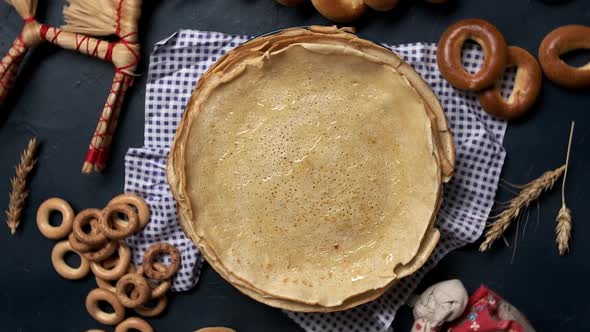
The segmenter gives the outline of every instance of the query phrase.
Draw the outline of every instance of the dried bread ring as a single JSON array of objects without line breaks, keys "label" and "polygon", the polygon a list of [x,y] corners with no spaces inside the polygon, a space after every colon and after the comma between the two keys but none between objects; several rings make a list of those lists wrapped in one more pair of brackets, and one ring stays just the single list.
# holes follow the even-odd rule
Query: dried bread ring
[{"label": "dried bread ring", "polygon": [[[58,198],[50,198],[40,205],[37,211],[37,225],[40,231],[46,238],[54,240],[61,239],[67,236],[72,230],[72,226],[74,218],[74,212],[71,206],[65,200]],[[52,226],[49,221],[50,214],[55,211],[61,212],[62,218],[62,223],[58,226]]]},{"label": "dried bread ring", "polygon": [[[157,298],[164,295],[171,287],[171,283],[170,279],[165,279],[167,280],[160,281],[156,284],[152,283],[155,281],[147,280],[150,284],[151,290],[151,298]],[[153,264],[157,271],[164,271],[166,268],[166,266],[158,261]],[[143,271],[143,266],[140,265],[137,270],[137,274],[143,275],[144,269]]]},{"label": "dried bread ring", "polygon": [[94,251],[90,251],[85,253],[83,253],[84,257],[93,262],[98,262],[103,260],[111,256],[117,249],[118,244],[117,241],[108,241],[105,245]]},{"label": "dried bread ring", "polygon": [[391,10],[397,6],[399,2],[399,0],[364,0],[365,4],[374,10],[379,11],[387,11]]},{"label": "dried bread ring", "polygon": [[[148,224],[150,216],[150,210],[148,205],[146,201],[141,197],[135,194],[127,193],[116,196],[106,205],[120,204],[121,203],[129,205],[133,207],[137,210],[137,214],[139,219],[139,226],[138,230],[142,229]],[[117,218],[115,222],[116,222],[119,227],[125,227],[127,221],[123,221]]]},{"label": "dried bread ring", "polygon": [[290,7],[293,7],[301,5],[305,3],[305,0],[276,0],[279,4]]},{"label": "dried bread ring", "polygon": [[[74,219],[72,231],[74,235],[80,242],[93,246],[99,246],[107,242],[107,238],[100,229],[98,223],[101,213],[101,211],[97,209],[85,209],[77,214]],[[83,228],[88,225],[90,226],[90,232],[87,234]]]},{"label": "dried bread ring", "polygon": [[335,22],[350,22],[355,20],[361,16],[365,12],[367,7],[364,2],[364,0],[312,0],[313,5],[320,14],[326,18]]},{"label": "dried bread ring", "polygon": [[157,316],[162,313],[165,309],[167,305],[167,297],[165,296],[160,296],[162,297],[156,298],[157,302],[155,306],[153,307],[148,307],[144,304],[142,304],[133,309],[136,312],[142,316],[147,317],[153,317]]},{"label": "dried bread ring", "polygon": [[[102,279],[96,276],[94,277],[98,287],[109,291],[116,294],[116,287],[112,284],[113,280],[108,280]],[[101,261],[101,265],[107,269],[112,268],[118,263],[118,259],[114,257],[111,257],[102,262]],[[126,273],[137,273],[134,264],[129,264],[128,268]]]},{"label": "dried bread ring", "polygon": [[579,25],[567,25],[558,28],[550,32],[542,41],[539,50],[539,61],[546,76],[555,83],[561,86],[571,88],[581,88],[590,86],[590,63],[580,67],[571,66],[561,59],[560,56],[568,52],[580,49],[590,49],[590,27]]},{"label": "dried bread ring", "polygon": [[[462,90],[471,91],[478,91],[494,85],[496,80],[500,78],[506,66],[507,60],[507,46],[504,38],[497,28],[487,21],[480,19],[465,19],[454,24],[447,29],[442,35],[438,44],[437,53],[437,62],[440,70],[446,80],[455,87]],[[467,40],[471,40],[477,43],[482,47],[484,54],[484,59],[480,70],[473,74],[467,72],[463,66],[461,55],[463,45]]]},{"label": "dried bread ring", "polygon": [[[90,269],[88,260],[77,252],[72,248],[67,240],[63,240],[65,241],[58,242],[54,247],[51,254],[51,260],[54,267],[57,273],[61,276],[66,279],[72,280],[76,280],[84,278],[88,273]],[[68,265],[65,260],[65,255],[67,252],[71,252],[75,253],[80,256],[80,266],[74,268]]]},{"label": "dried bread ring", "polygon": [[[125,275],[118,280],[116,284],[116,294],[120,302],[127,308],[135,308],[147,301],[151,298],[151,290],[148,281],[141,275],[135,273],[131,273]],[[132,292],[133,296],[128,295]]]},{"label": "dried bread ring", "polygon": [[522,115],[532,107],[540,93],[542,80],[542,74],[541,69],[535,57],[525,50],[511,45],[508,50],[508,67],[517,66],[514,88],[508,100],[504,99],[501,94],[501,88],[498,83],[493,87],[482,91],[479,98],[482,108],[488,113],[497,117],[505,119],[513,119]]},{"label": "dried bread ring", "polygon": [[74,250],[80,253],[90,252],[93,248],[93,246],[84,243],[79,241],[74,235],[73,233],[70,233],[68,237],[68,241],[73,250]]},{"label": "dried bread ring", "polygon": [[121,278],[127,271],[129,267],[131,260],[131,251],[126,243],[120,242],[117,249],[118,255],[116,259],[116,263],[110,267],[103,266],[102,262],[98,262],[94,261],[90,264],[90,268],[97,277],[104,280],[115,280]]},{"label": "dried bread ring", "polygon": [[[149,278],[160,281],[171,278],[179,270],[181,258],[180,253],[176,247],[166,243],[158,243],[149,247],[144,254],[143,261],[143,268],[144,272]],[[163,270],[156,269],[154,265],[156,257],[163,254],[168,254],[170,257],[170,264]]]},{"label": "dried bread ring", "polygon": [[115,332],[126,332],[131,331],[150,332],[154,331],[150,324],[144,320],[140,318],[136,317],[130,317],[119,323],[115,329]]},{"label": "dried bread ring", "polygon": [[[102,324],[109,325],[115,325],[121,322],[125,316],[125,309],[115,294],[106,290],[97,287],[88,293],[85,303],[88,313],[97,321]],[[108,313],[100,309],[98,305],[99,301],[104,301],[110,304],[114,310],[112,313]]]},{"label": "dried bread ring", "polygon": [[[98,224],[101,230],[105,235],[107,237],[114,240],[118,240],[123,239],[131,235],[137,231],[139,226],[139,222],[138,215],[132,207],[126,204],[118,203],[120,204],[114,204],[108,205],[101,212]],[[119,225],[115,228],[115,219],[116,213],[123,213],[128,219],[127,223],[122,227]]]}]

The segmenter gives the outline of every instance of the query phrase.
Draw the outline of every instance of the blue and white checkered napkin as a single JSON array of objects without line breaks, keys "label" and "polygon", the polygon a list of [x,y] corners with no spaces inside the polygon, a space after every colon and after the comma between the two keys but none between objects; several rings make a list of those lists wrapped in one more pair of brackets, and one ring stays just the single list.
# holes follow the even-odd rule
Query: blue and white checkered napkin
[{"label": "blue and white checkered napkin", "polygon": [[[476,95],[456,90],[443,79],[436,65],[436,48],[435,44],[415,43],[388,47],[397,52],[420,73],[429,84],[442,102],[456,142],[456,172],[452,182],[445,187],[444,197],[436,225],[441,231],[441,240],[427,263],[415,274],[401,281],[394,289],[372,302],[344,312],[316,314],[285,312],[307,331],[383,331],[390,327],[397,311],[428,271],[450,251],[478,240],[492,207],[505,154],[502,143],[507,123],[495,119],[484,113],[479,104]],[[153,242],[166,241],[178,247],[182,253],[182,267],[173,284],[173,290],[178,291],[188,290],[196,284],[203,261],[196,246],[185,236],[178,223],[174,199],[165,178],[167,156],[182,114],[198,79],[220,56],[249,39],[248,37],[201,31],[181,30],[169,38],[157,43],[150,59],[146,98],[145,129],[144,147],[129,149],[125,160],[126,174],[125,191],[134,192],[144,196],[151,207],[152,215],[149,225],[140,233],[127,241],[134,250],[134,261],[139,263],[144,250]],[[480,65],[482,57],[480,50],[473,47],[464,51],[464,60],[467,68],[473,71]],[[511,89],[514,77],[510,74],[506,79],[505,93]]]}]

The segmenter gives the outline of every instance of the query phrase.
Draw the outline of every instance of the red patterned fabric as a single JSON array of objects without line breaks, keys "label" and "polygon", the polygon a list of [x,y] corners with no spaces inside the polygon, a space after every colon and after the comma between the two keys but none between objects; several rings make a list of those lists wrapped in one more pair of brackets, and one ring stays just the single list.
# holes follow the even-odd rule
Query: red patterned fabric
[{"label": "red patterned fabric", "polygon": [[506,301],[489,289],[483,285],[469,298],[468,308],[461,318],[451,325],[448,332],[470,332],[474,331],[481,332],[495,332],[499,331],[516,332],[526,332],[521,324],[514,320],[502,319],[499,310],[500,306],[507,305]]}]

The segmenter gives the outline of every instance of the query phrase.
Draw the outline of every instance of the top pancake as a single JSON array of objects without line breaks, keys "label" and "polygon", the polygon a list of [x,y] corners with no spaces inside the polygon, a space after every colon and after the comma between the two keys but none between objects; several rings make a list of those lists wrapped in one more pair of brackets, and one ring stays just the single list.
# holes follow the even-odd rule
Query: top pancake
[{"label": "top pancake", "polygon": [[440,155],[449,156],[442,152],[436,114],[421,95],[400,71],[371,54],[335,43],[283,42],[283,46],[264,51],[262,56],[254,51],[226,57],[201,82],[184,116],[174,144],[168,169],[169,181],[179,204],[179,212],[184,229],[214,263],[253,288],[275,297],[308,304],[329,307],[341,305],[348,299],[373,290],[384,288],[398,277],[396,268],[409,264],[419,252],[425,235],[431,227],[438,206],[442,181]]}]

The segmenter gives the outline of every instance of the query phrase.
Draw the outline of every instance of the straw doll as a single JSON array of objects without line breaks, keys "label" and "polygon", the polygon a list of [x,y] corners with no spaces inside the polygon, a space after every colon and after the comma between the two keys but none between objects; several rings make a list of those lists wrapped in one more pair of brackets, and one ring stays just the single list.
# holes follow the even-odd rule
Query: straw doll
[{"label": "straw doll", "polygon": [[[59,28],[40,23],[34,18],[37,0],[7,0],[24,20],[24,26],[20,35],[15,39],[11,48],[0,62],[0,106],[13,85],[20,64],[27,51],[43,42],[49,42],[63,48],[113,63],[116,70],[112,85],[88,150],[83,167],[83,172],[102,171],[106,165],[109,149],[127,89],[132,84],[135,70],[140,57],[137,35],[137,24],[140,14],[141,0],[68,0],[69,5],[63,9],[65,24]],[[97,37],[116,36],[117,40],[110,42]]]}]

